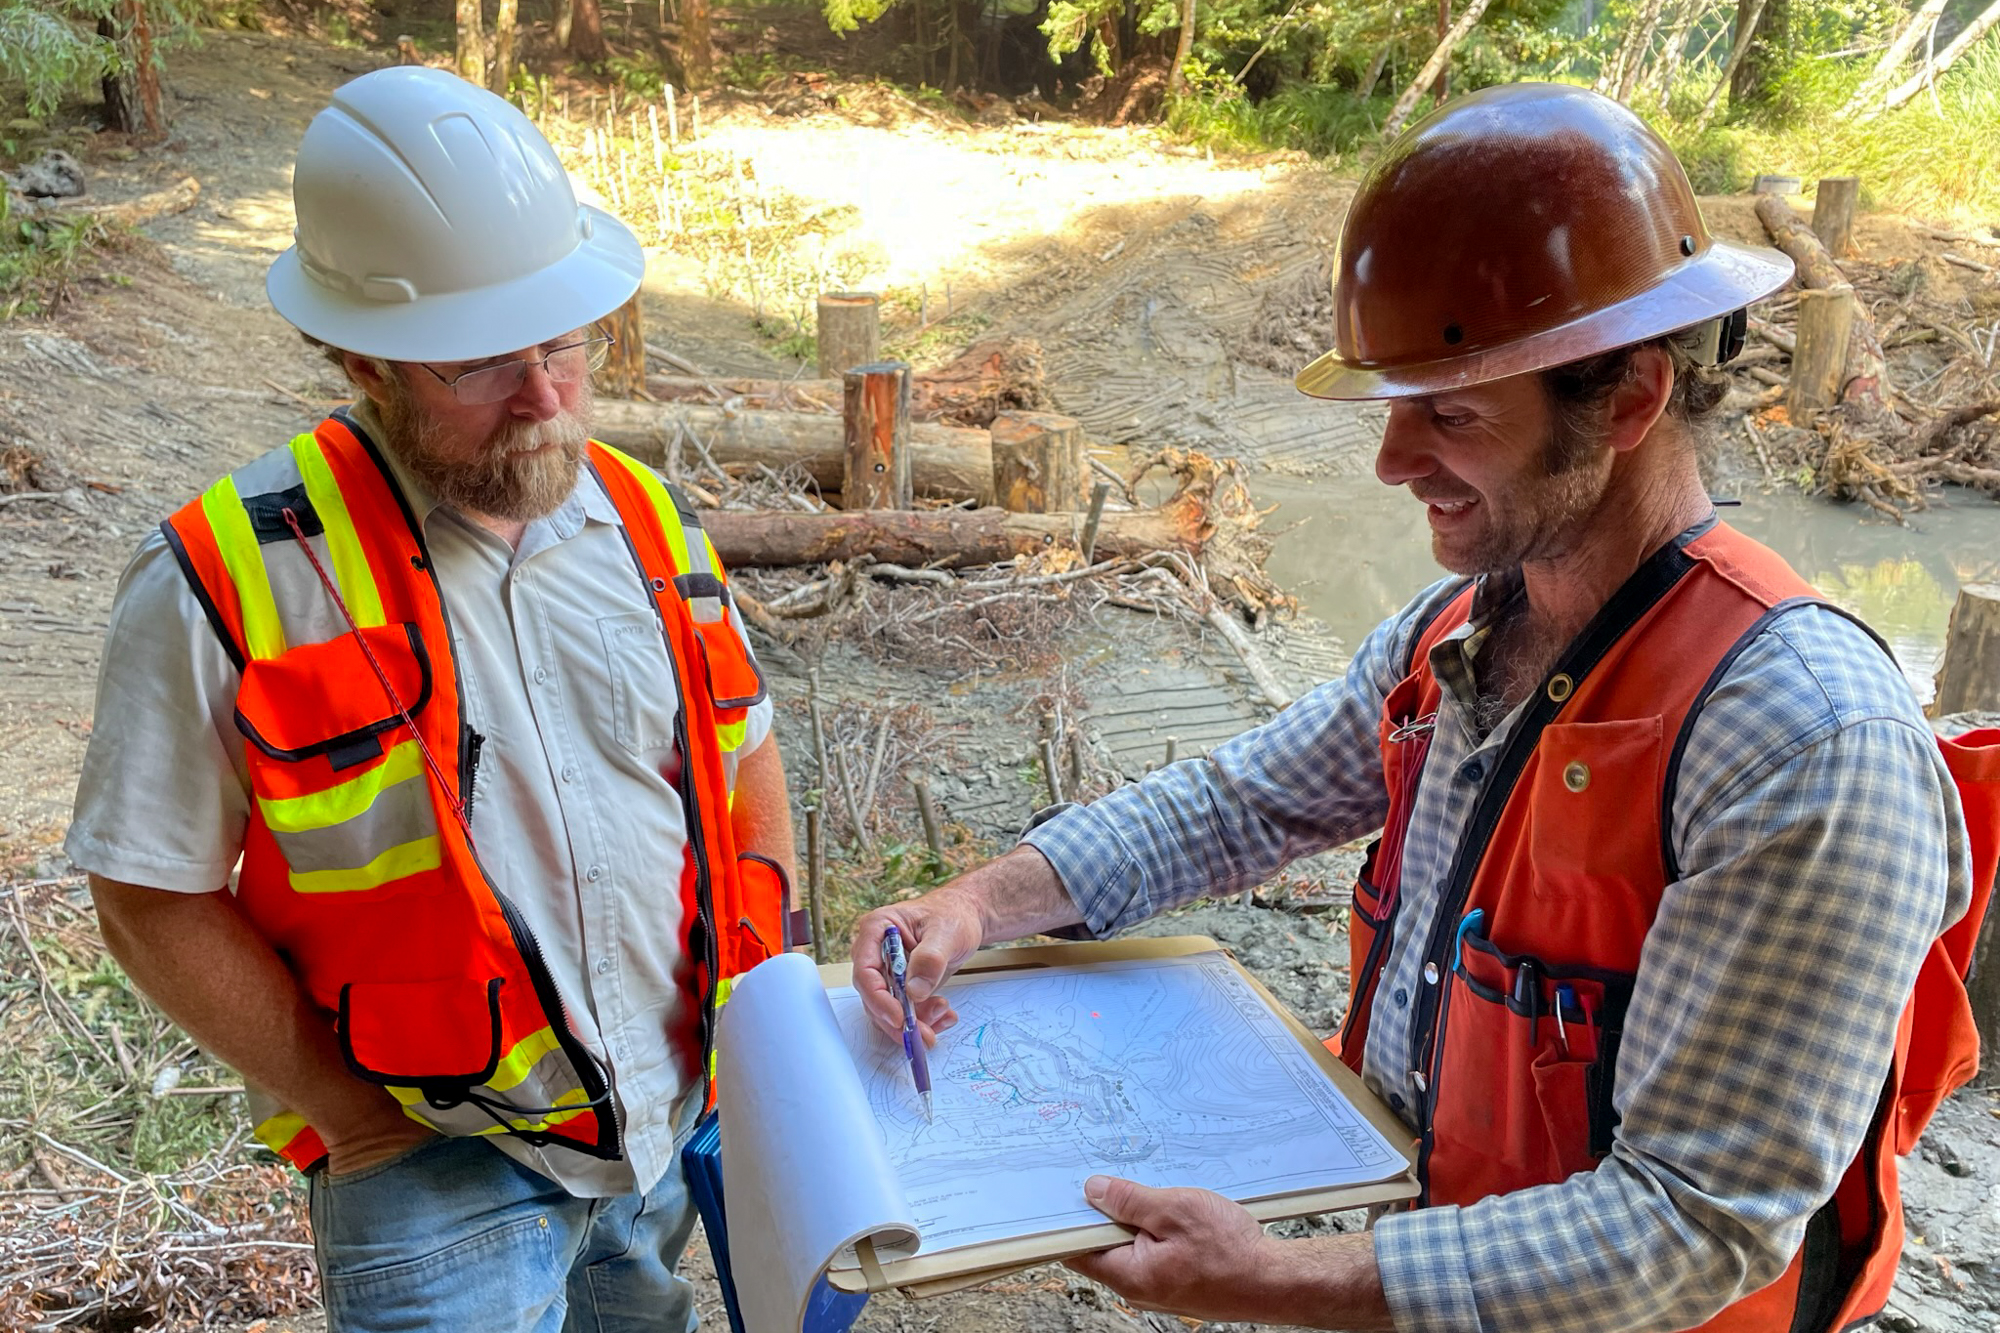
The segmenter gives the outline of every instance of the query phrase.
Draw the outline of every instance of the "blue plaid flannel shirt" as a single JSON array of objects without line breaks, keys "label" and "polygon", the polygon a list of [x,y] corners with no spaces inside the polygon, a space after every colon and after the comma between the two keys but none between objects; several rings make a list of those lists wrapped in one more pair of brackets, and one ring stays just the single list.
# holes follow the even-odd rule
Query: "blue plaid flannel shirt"
[{"label": "blue plaid flannel shirt", "polygon": [[[1593,1333],[1690,1327],[1780,1276],[1859,1146],[1881,1094],[1899,1015],[1930,942],[1968,906],[1971,875],[1958,799],[1922,712],[1891,659],[1851,622],[1816,607],[1771,622],[1728,670],[1695,726],[1683,761],[1671,832],[1685,877],[1668,887],[1646,945],[1615,1070],[1616,1144],[1595,1171],[1503,1196],[1385,1216],[1374,1229],[1376,1262],[1400,1331],[1487,1330]],[[1459,584],[1441,581],[1368,637],[1343,678],[1317,688],[1266,725],[1040,825],[1024,838],[1051,861],[1090,927],[1099,937],[1199,896],[1223,896],[1263,882],[1291,860],[1365,836],[1384,822],[1387,802],[1377,744],[1377,718],[1422,625]],[[1395,1106],[1403,1101],[1421,948],[1456,846],[1490,764],[1520,712],[1482,740],[1472,726],[1472,653],[1511,581],[1488,579],[1467,624],[1432,654],[1444,695],[1405,850],[1402,929],[1386,965],[1364,1054],[1364,1079]]]}]

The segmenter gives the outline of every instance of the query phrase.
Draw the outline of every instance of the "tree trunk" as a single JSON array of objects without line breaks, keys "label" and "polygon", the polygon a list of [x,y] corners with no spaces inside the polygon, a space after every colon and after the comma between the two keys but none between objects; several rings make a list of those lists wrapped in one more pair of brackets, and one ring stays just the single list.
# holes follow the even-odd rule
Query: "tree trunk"
[{"label": "tree trunk", "polygon": [[[822,514],[712,510],[702,512],[703,525],[725,567],[788,567],[867,558],[914,567],[935,565],[949,568],[994,564],[1080,542],[1082,514],[1012,514],[994,507],[976,510],[918,511],[877,510]],[[1098,560],[1141,558],[1167,549],[1201,553],[1208,527],[1199,504],[1178,504],[1158,509],[1103,514],[1093,552]]]},{"label": "tree trunk", "polygon": [[1963,28],[1947,47],[1913,77],[1887,95],[1881,110],[1894,110],[1909,101],[1953,64],[2000,20],[2000,0],[1995,2]]},{"label": "tree trunk", "polygon": [[1727,61],[1696,122],[1696,130],[1704,129],[1712,118],[1724,91],[1731,87],[1736,73],[1748,50],[1767,0],[1739,0],[1737,34]]},{"label": "tree trunk", "polygon": [[1167,96],[1177,95],[1184,86],[1184,66],[1190,55],[1195,28],[1196,0],[1183,0],[1179,35],[1167,86]]},{"label": "tree trunk", "polygon": [[906,362],[893,361],[864,364],[846,370],[844,380],[842,505],[847,509],[909,509],[912,498],[910,443],[910,368]]},{"label": "tree trunk", "polygon": [[1357,86],[1357,96],[1364,101],[1371,96],[1380,81],[1393,45],[1385,41],[1372,58],[1370,65]]},{"label": "tree trunk", "polygon": [[571,24],[567,49],[578,59],[591,62],[601,61],[608,57],[608,48],[604,40],[600,0],[570,0]]},{"label": "tree trunk", "polygon": [[873,292],[827,292],[819,295],[816,302],[816,353],[820,378],[840,378],[850,367],[878,361],[880,342],[880,296]]},{"label": "tree trunk", "polygon": [[613,340],[606,363],[593,377],[598,393],[615,398],[631,398],[644,388],[646,354],[639,292],[635,294],[623,305],[599,322]]},{"label": "tree trunk", "polygon": [[[1820,289],[1849,285],[1847,278],[1813,232],[1780,195],[1759,196],[1754,209],[1776,246],[1793,259],[1798,268],[1797,279],[1801,287]],[[1842,402],[1857,403],[1889,420],[1895,419],[1888,405],[1887,363],[1868,308],[1856,302],[1843,375]]]},{"label": "tree trunk", "polygon": [[553,33],[557,46],[565,50],[569,49],[574,17],[574,0],[554,0]]},{"label": "tree trunk", "polygon": [[1936,695],[1932,710],[1938,717],[1969,711],[2000,711],[2000,584],[1961,585],[1949,621],[1945,647],[1935,677]]},{"label": "tree trunk", "polygon": [[1468,7],[1437,47],[1424,66],[1399,97],[1385,122],[1382,135],[1385,140],[1392,139],[1399,133],[1425,91],[1435,83],[1439,71],[1447,65],[1453,50],[1469,34],[1489,4],[1491,0],[1470,0]]},{"label": "tree trunk", "polygon": [[467,81],[483,87],[486,83],[486,65],[480,0],[456,0],[456,69],[458,74]]},{"label": "tree trunk", "polygon": [[686,0],[683,8],[681,53],[685,81],[690,90],[701,91],[712,85],[714,60],[711,29],[712,25],[709,0]]},{"label": "tree trunk", "polygon": [[996,503],[1014,513],[1076,512],[1085,509],[1089,475],[1082,427],[1075,419],[1048,412],[1010,412],[997,417],[990,431]]},{"label": "tree trunk", "polygon": [[1621,71],[1616,89],[1612,95],[1620,102],[1629,102],[1637,86],[1659,24],[1664,0],[1647,0],[1638,22],[1634,27],[1627,48],[1629,54]]},{"label": "tree trunk", "polygon": [[1659,105],[1664,109],[1668,104],[1678,72],[1685,58],[1686,48],[1693,28],[1699,21],[1706,6],[1706,0],[1684,0],[1684,4],[1669,27],[1667,37],[1662,44],[1660,57],[1653,66],[1651,80],[1657,87]]},{"label": "tree trunk", "polygon": [[491,88],[497,95],[506,96],[514,68],[514,42],[518,16],[518,0],[498,0],[494,32],[494,58]]},{"label": "tree trunk", "polygon": [[[1762,16],[1750,24],[1749,40],[1744,55],[1734,69],[1730,82],[1730,99],[1732,106],[1754,104],[1766,100],[1771,80],[1789,45],[1789,0],[1739,0],[1739,19],[1750,6],[1756,8]],[[1739,45],[1743,39],[1739,31]]]},{"label": "tree trunk", "polygon": [[1924,0],[1885,50],[1868,77],[1843,109],[1846,114],[1853,114],[1878,97],[1907,62],[1912,52],[1937,21],[1949,0]]},{"label": "tree trunk", "polygon": [[[1430,91],[1433,97],[1434,105],[1443,103],[1449,97],[1449,65],[1448,60],[1439,71]],[[1438,41],[1442,43],[1450,31],[1450,0],[1438,0],[1436,28]]]},{"label": "tree trunk", "polygon": [[166,133],[165,93],[153,46],[149,16],[143,0],[120,0],[114,10],[97,21],[97,33],[116,45],[120,56],[118,72],[105,74],[101,82],[108,127],[126,134],[158,139]]},{"label": "tree trunk", "polygon": [[[841,416],[790,412],[736,410],[690,405],[662,406],[604,399],[594,406],[592,422],[593,436],[655,466],[664,466],[666,445],[683,428],[719,467],[767,465],[776,470],[798,465],[824,494],[836,493],[842,485],[846,440]],[[992,451],[989,432],[915,423],[909,430],[912,488],[916,497],[990,504],[994,495]]]}]

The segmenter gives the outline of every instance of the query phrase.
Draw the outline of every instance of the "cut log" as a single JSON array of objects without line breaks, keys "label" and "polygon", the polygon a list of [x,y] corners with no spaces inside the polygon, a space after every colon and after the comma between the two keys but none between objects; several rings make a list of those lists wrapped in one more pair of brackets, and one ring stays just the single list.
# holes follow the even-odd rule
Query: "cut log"
[{"label": "cut log", "polygon": [[995,418],[991,430],[995,499],[1003,508],[1015,513],[1059,513],[1085,509],[1086,467],[1082,424],[1071,418],[1044,412],[1008,412]]},{"label": "cut log", "polygon": [[1787,408],[1792,424],[1806,427],[1820,412],[1839,403],[1853,324],[1858,303],[1852,286],[1802,290],[1799,294],[1796,346],[1793,358]]},{"label": "cut log", "polygon": [[[702,522],[726,567],[790,567],[864,558],[901,565],[955,567],[993,564],[1079,543],[1083,514],[1013,514],[995,507],[968,511],[856,511],[812,515],[783,512],[706,511]],[[1173,548],[1199,554],[1208,528],[1199,505],[1177,505],[1158,509],[1104,514],[1096,539],[1097,558],[1138,558]]]},{"label": "cut log", "polygon": [[1936,674],[1936,698],[1931,712],[1936,716],[1975,711],[2000,711],[2000,584],[1967,584],[1960,588],[1949,622],[1944,652]]},{"label": "cut log", "polygon": [[638,292],[622,306],[599,323],[614,340],[606,363],[594,376],[597,392],[619,398],[632,398],[645,384],[645,346]]},{"label": "cut log", "polygon": [[[719,466],[801,466],[823,492],[835,492],[843,483],[844,431],[839,416],[750,410],[729,411],[689,404],[660,405],[602,400],[595,405],[592,426],[594,436],[656,467],[664,466],[666,445],[684,428]],[[910,428],[911,487],[916,497],[988,504],[992,503],[992,454],[988,432],[917,423]]]},{"label": "cut log", "polygon": [[200,187],[195,177],[184,177],[177,185],[123,202],[82,206],[65,206],[56,210],[56,216],[86,215],[117,224],[135,226],[161,217],[184,212],[193,205],[199,195]]},{"label": "cut log", "polygon": [[1852,248],[1851,237],[1858,204],[1859,178],[1852,176],[1821,178],[1818,183],[1811,227],[1831,256],[1837,259],[1846,256]]},{"label": "cut log", "polygon": [[843,474],[842,494],[844,509],[908,509],[912,495],[909,437],[910,369],[906,362],[873,362],[852,368],[845,374]]},{"label": "cut log", "polygon": [[849,368],[879,361],[880,298],[876,293],[864,292],[823,293],[817,300],[817,326],[816,341],[819,375],[822,379],[839,379]]},{"label": "cut log", "polygon": [[[1754,209],[1776,246],[1795,261],[1799,286],[1812,290],[1851,284],[1814,233],[1781,196],[1767,195],[1758,198]],[[1858,404],[1886,421],[1897,420],[1889,407],[1886,359],[1870,313],[1857,300],[1850,335],[1841,396],[1843,402]]]},{"label": "cut log", "polygon": [[[911,412],[913,421],[938,421],[966,427],[987,427],[1002,410],[1036,410],[1047,406],[1039,344],[1028,338],[1006,338],[975,343],[948,365],[911,375]],[[840,379],[802,379],[792,380],[654,375],[647,382],[647,391],[660,400],[713,404],[740,397],[742,408],[841,413],[844,391]]]}]

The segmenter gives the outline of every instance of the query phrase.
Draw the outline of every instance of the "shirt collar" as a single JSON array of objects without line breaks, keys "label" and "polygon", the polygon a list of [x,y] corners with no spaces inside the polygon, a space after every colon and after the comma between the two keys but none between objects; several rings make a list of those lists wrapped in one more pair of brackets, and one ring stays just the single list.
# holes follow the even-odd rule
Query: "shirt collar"
[{"label": "shirt collar", "polygon": [[[425,527],[442,502],[410,471],[400,458],[382,444],[386,437],[373,402],[364,396],[334,414],[378,446],[376,451],[389,470],[420,527]],[[582,468],[575,488],[556,511],[542,519],[531,521],[529,528],[541,523],[550,524],[555,540],[565,540],[578,534],[588,521],[622,526],[622,517],[591,467]]]}]

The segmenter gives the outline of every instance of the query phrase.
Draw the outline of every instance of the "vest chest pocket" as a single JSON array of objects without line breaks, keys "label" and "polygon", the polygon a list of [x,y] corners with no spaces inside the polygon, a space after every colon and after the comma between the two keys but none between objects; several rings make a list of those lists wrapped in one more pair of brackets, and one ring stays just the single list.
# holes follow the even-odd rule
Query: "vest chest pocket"
[{"label": "vest chest pocket", "polygon": [[244,669],[235,722],[246,738],[246,764],[257,812],[288,865],[290,888],[301,893],[363,892],[437,868],[442,860],[437,810],[421,749],[376,674],[377,665],[411,718],[421,716],[433,692],[430,659],[415,625],[397,624],[361,630],[367,651],[351,634],[251,662]]},{"label": "vest chest pocket", "polygon": [[1549,725],[1542,733],[1531,771],[1526,775],[1530,850],[1535,897],[1546,900],[1591,900],[1594,910],[1617,911],[1624,900],[1649,917],[1664,881],[1658,813],[1665,751],[1661,718],[1649,717],[1611,721]]},{"label": "vest chest pocket", "polygon": [[679,705],[675,676],[657,615],[649,610],[598,618],[609,680],[612,732],[619,746],[635,756],[673,747],[675,722]]}]

